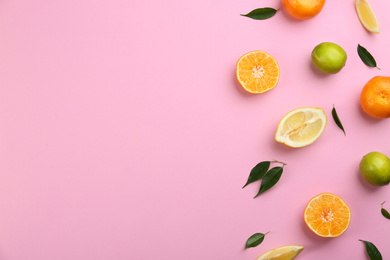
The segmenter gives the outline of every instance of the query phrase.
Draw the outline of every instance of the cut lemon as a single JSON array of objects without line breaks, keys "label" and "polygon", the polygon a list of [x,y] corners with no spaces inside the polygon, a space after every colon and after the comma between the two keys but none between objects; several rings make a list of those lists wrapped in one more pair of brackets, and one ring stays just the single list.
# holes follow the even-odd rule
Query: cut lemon
[{"label": "cut lemon", "polygon": [[257,258],[257,260],[290,260],[294,259],[297,255],[301,253],[301,252],[304,248],[303,246],[291,245],[289,246],[285,246],[276,248],[269,251],[268,251]]},{"label": "cut lemon", "polygon": [[236,67],[236,76],[238,81],[241,85],[247,92],[259,94],[267,91],[274,88],[277,84],[279,79],[280,71],[279,66],[277,62],[274,57],[263,51],[253,51],[243,55],[238,61]]},{"label": "cut lemon", "polygon": [[380,30],[379,29],[379,25],[376,18],[374,13],[371,7],[367,1],[368,0],[355,0],[355,5],[358,17],[363,26],[369,31],[375,33],[379,34]]},{"label": "cut lemon", "polygon": [[324,237],[337,237],[344,233],[350,224],[351,214],[349,207],[346,204],[341,198],[333,194],[329,193],[322,193],[311,199],[305,209],[304,214],[304,220],[307,225],[313,232],[319,236]]},{"label": "cut lemon", "polygon": [[293,147],[301,147],[306,146],[312,143],[317,140],[324,130],[327,122],[327,117],[323,109],[319,108],[307,107],[302,107],[289,112],[282,118],[278,125],[275,137],[275,140],[288,146]]}]

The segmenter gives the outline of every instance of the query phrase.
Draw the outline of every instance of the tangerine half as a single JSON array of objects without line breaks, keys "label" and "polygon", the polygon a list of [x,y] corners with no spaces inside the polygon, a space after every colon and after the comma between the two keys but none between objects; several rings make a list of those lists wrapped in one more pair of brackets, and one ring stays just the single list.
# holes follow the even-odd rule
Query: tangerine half
[{"label": "tangerine half", "polygon": [[313,232],[319,236],[324,237],[337,237],[344,233],[348,227],[350,223],[351,216],[351,212],[349,208],[343,200],[339,197],[333,194],[329,193],[323,193],[318,195],[311,199],[305,209],[304,214],[304,220],[307,225]]},{"label": "tangerine half", "polygon": [[279,66],[277,62],[274,57],[263,51],[258,50],[256,51],[252,51],[241,56],[237,63],[236,68],[236,76],[238,81],[243,88],[248,92],[257,94],[262,93],[274,88],[277,84],[279,79],[280,71]]}]

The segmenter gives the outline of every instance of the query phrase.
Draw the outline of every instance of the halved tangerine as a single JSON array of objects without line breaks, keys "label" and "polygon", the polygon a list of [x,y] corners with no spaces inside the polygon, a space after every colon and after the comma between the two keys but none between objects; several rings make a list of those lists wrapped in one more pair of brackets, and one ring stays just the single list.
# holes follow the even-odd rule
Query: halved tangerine
[{"label": "halved tangerine", "polygon": [[322,237],[337,237],[344,233],[348,227],[350,223],[351,216],[351,212],[349,208],[343,200],[339,197],[333,194],[329,193],[323,193],[318,195],[311,199],[305,209],[304,214],[304,220],[308,227],[316,234]]},{"label": "halved tangerine", "polygon": [[245,90],[251,93],[257,93],[255,94],[263,93],[269,90],[274,88],[277,84],[279,79],[280,71],[279,66],[277,62],[274,57],[263,51],[252,51],[245,54],[238,60],[236,68],[236,76],[238,81]]}]

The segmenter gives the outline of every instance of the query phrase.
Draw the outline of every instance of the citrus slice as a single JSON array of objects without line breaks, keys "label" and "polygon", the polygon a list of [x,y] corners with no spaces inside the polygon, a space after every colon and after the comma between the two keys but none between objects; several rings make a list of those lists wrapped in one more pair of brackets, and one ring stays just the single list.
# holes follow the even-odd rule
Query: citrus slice
[{"label": "citrus slice", "polygon": [[371,7],[367,1],[368,0],[355,0],[355,5],[358,16],[359,19],[362,24],[368,31],[379,34],[380,30],[379,29],[379,25],[376,18],[374,13]]},{"label": "citrus slice", "polygon": [[291,245],[289,246],[285,246],[276,248],[268,251],[257,258],[257,260],[289,260],[294,259],[297,255],[301,253],[301,251],[305,248],[302,246],[295,245]]},{"label": "citrus slice", "polygon": [[317,140],[324,130],[327,122],[327,117],[323,109],[319,108],[307,107],[303,107],[291,111],[284,116],[279,123],[277,129],[275,136],[275,140],[288,146],[293,147],[301,147],[306,146],[312,143]]},{"label": "citrus slice", "polygon": [[263,51],[252,51],[241,56],[237,63],[236,68],[236,76],[238,81],[241,85],[247,92],[259,94],[267,91],[274,88],[277,84],[279,79],[280,71],[279,66],[277,62],[274,57]]},{"label": "citrus slice", "polygon": [[349,207],[346,204],[341,198],[333,194],[329,193],[323,193],[318,195],[311,199],[305,209],[304,214],[304,220],[307,225],[313,232],[319,236],[324,237],[337,237],[344,233],[350,224],[351,214]]}]

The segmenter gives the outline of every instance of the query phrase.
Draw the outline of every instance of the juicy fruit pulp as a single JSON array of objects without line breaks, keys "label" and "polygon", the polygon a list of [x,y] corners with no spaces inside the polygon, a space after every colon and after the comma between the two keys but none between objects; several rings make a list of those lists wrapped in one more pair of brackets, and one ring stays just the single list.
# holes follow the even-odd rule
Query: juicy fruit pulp
[{"label": "juicy fruit pulp", "polygon": [[304,213],[304,218],[305,222],[310,229],[316,234],[322,237],[337,237],[341,235],[348,227],[350,222],[351,214],[349,207],[345,203],[341,198],[333,194],[329,193],[322,193],[311,199],[307,206]]},{"label": "juicy fruit pulp", "polygon": [[345,65],[347,59],[347,55],[343,48],[338,45],[334,43],[328,42],[323,42],[316,46],[311,53],[311,57],[312,61],[316,68],[325,73],[334,74],[340,71]]},{"label": "juicy fruit pulp", "polygon": [[379,25],[376,18],[374,13],[371,7],[367,1],[368,0],[355,0],[355,6],[358,17],[364,28],[371,32],[379,34],[380,30],[379,29]]},{"label": "juicy fruit pulp", "polygon": [[303,246],[292,245],[290,246],[285,246],[276,248],[269,251],[268,251],[256,259],[258,260],[290,260],[294,259],[297,255],[301,253],[304,248]]},{"label": "juicy fruit pulp", "polygon": [[257,94],[265,92],[273,88],[277,85],[279,79],[280,71],[279,66],[277,62],[272,56],[267,53],[263,51],[253,51],[243,55],[237,63],[236,70],[236,75],[237,79],[243,88],[247,91],[251,93],[257,93]]},{"label": "juicy fruit pulp", "polygon": [[378,152],[370,152],[363,157],[359,165],[359,169],[361,174],[366,181],[371,184],[377,186],[381,186],[386,185],[390,183],[390,160],[387,156],[382,153]]},{"label": "juicy fruit pulp", "polygon": [[318,15],[324,6],[325,2],[325,0],[282,0],[282,3],[287,12],[293,17],[300,20],[305,20],[310,19]]},{"label": "juicy fruit pulp", "polygon": [[323,132],[327,122],[327,118],[325,113],[322,108],[303,107],[291,111],[284,116],[279,123],[277,129],[275,136],[275,140],[288,146],[293,147],[301,147],[306,146],[312,143],[319,138],[319,137]]},{"label": "juicy fruit pulp", "polygon": [[363,110],[369,115],[375,118],[381,119],[390,117],[390,77],[376,76],[368,81],[362,90],[360,97],[360,102]]}]

